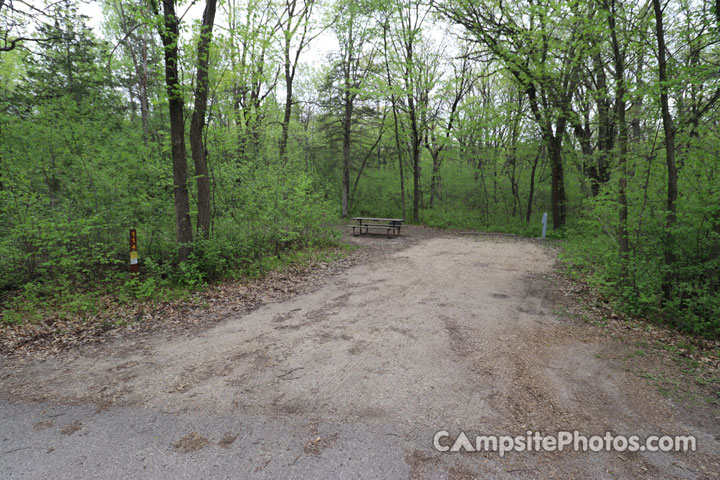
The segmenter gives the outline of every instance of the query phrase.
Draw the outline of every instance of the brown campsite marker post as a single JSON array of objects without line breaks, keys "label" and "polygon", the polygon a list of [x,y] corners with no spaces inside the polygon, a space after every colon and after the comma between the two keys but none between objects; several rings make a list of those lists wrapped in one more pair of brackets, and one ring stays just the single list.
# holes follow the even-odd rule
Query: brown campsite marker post
[{"label": "brown campsite marker post", "polygon": [[130,240],[130,271],[133,275],[139,273],[138,255],[137,250],[137,245],[136,230],[131,228],[129,232],[130,234],[129,238]]}]

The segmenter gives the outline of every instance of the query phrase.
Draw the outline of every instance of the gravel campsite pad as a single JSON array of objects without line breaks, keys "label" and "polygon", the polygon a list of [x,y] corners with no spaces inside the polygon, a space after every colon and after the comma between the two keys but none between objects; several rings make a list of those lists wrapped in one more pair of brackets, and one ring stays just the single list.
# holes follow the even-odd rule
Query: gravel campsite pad
[{"label": "gravel campsite pad", "polygon": [[[40,358],[31,355],[5,358],[0,365],[0,411],[3,421],[0,449],[0,469],[11,478],[120,478],[552,478],[713,478],[720,469],[720,414],[715,406],[700,399],[679,402],[627,363],[636,347],[591,324],[565,317],[566,302],[558,292],[556,250],[537,241],[501,236],[450,234],[410,227],[397,240],[374,236],[348,239],[361,246],[353,261],[313,280],[291,296],[259,302],[257,308],[233,311],[227,303],[197,315],[213,315],[220,320],[189,330],[173,329],[111,340]],[[440,453],[433,448],[433,435],[440,430],[478,435],[522,435],[530,429],[550,433],[573,429],[585,434],[696,435],[699,451],[686,453],[550,452],[542,453]]]}]

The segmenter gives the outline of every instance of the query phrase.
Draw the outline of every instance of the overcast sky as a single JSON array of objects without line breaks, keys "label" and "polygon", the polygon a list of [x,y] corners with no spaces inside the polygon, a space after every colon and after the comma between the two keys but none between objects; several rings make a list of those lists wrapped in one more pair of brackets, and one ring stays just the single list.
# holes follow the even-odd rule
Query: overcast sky
[{"label": "overcast sky", "polygon": [[[326,62],[327,54],[338,49],[338,44],[336,39],[332,33],[327,31],[322,33],[319,37],[315,39],[301,56],[300,60],[304,65],[316,68]],[[97,35],[103,36],[102,29],[103,16],[99,2],[92,0],[88,3],[87,1],[79,3],[79,12],[89,17],[91,25]],[[198,1],[188,9],[189,1],[182,1],[178,9],[178,15],[182,15],[187,9],[187,14],[183,17],[183,22],[191,22],[201,18],[205,4],[205,1]],[[215,22],[216,25],[224,23],[224,19],[221,9],[218,9]]]}]

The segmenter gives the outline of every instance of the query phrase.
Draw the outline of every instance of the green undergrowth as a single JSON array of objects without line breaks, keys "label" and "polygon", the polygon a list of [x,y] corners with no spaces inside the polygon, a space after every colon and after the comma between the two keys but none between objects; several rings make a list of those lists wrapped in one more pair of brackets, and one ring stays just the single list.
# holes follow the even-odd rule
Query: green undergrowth
[{"label": "green undergrowth", "polygon": [[190,260],[179,265],[161,265],[148,258],[141,262],[141,272],[135,276],[125,272],[110,272],[100,281],[85,284],[77,283],[63,285],[28,282],[22,288],[3,292],[0,325],[29,325],[41,323],[50,319],[91,321],[97,318],[111,316],[113,309],[128,307],[142,303],[155,304],[166,302],[182,302],[191,301],[209,287],[227,282],[247,282],[260,279],[272,272],[286,272],[302,269],[320,263],[327,263],[343,258],[354,248],[335,239],[272,255],[266,255],[249,262],[236,263],[233,269],[217,270],[210,277],[208,264],[202,265],[203,254],[197,249]]},{"label": "green undergrowth", "polygon": [[571,278],[585,281],[597,292],[609,301],[613,309],[627,317],[659,325],[665,325],[685,333],[709,339],[720,339],[720,298],[708,291],[705,285],[678,267],[673,278],[673,297],[669,300],[663,298],[662,288],[663,274],[667,271],[663,263],[663,255],[660,249],[653,255],[631,252],[624,268],[613,239],[603,234],[590,235],[570,232],[562,243],[561,257],[567,275]]}]

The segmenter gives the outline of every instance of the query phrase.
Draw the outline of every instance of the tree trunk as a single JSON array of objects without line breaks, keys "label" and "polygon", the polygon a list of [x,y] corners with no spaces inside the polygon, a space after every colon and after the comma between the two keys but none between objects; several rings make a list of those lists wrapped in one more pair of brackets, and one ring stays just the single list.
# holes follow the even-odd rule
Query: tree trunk
[{"label": "tree trunk", "polygon": [[614,73],[616,85],[616,104],[618,131],[618,164],[620,175],[618,186],[619,219],[618,228],[618,239],[622,281],[627,282],[628,278],[629,246],[627,222],[628,218],[628,210],[626,189],[627,183],[628,128],[626,122],[626,102],[624,97],[626,92],[625,75],[625,59],[621,51],[617,37],[616,24],[615,0],[612,0],[608,18],[614,62]]},{"label": "tree trunk", "polygon": [[[551,165],[551,209],[552,213],[553,229],[558,229],[563,227],[565,223],[566,210],[565,201],[564,176],[562,160],[562,142],[568,117],[562,117],[557,120],[557,124],[554,134],[552,124],[543,119],[538,105],[537,90],[534,84],[527,85],[526,93],[530,101],[530,106],[534,116],[540,127],[547,150]],[[567,109],[563,111],[569,111],[569,106],[566,105]]]},{"label": "tree trunk", "polygon": [[620,173],[620,177],[618,181],[618,196],[619,212],[618,237],[619,251],[621,262],[621,273],[624,281],[628,281],[629,246],[627,220],[628,220],[628,209],[626,189],[627,189],[627,125],[625,125],[625,101],[621,99],[624,94],[624,87],[618,86],[617,91],[617,106],[619,130],[618,141],[619,145],[618,162]]},{"label": "tree trunk", "polygon": [[418,222],[419,220],[420,196],[420,167],[419,163],[420,157],[420,148],[419,141],[414,135],[412,148],[413,162],[413,221]]},{"label": "tree trunk", "polygon": [[420,146],[421,142],[420,133],[418,128],[417,113],[415,109],[415,102],[412,93],[408,94],[408,106],[410,115],[411,131],[411,147],[413,174],[413,209],[412,218],[414,222],[419,222],[420,195],[420,167],[419,163],[420,159]]},{"label": "tree trunk", "polygon": [[676,202],[678,193],[677,180],[677,170],[675,158],[675,129],[669,106],[667,79],[666,45],[664,36],[663,17],[660,0],[653,0],[656,24],[656,33],[658,49],[658,63],[662,117],[665,136],[666,161],[668,172],[668,185],[666,206],[667,210],[666,225],[666,234],[664,250],[665,263],[667,268],[662,288],[665,300],[670,300],[672,296],[672,276],[671,269],[675,261],[675,254],[673,248],[673,232],[676,222]]},{"label": "tree trunk", "polygon": [[290,123],[292,108],[292,92],[293,88],[292,84],[292,80],[286,80],[286,96],[282,126],[281,136],[279,144],[279,154],[280,158],[283,162],[286,160],[289,124]]},{"label": "tree trunk", "polygon": [[286,39],[284,54],[284,62],[286,90],[286,97],[284,107],[281,136],[279,142],[279,156],[282,162],[286,161],[289,125],[291,117],[292,109],[293,81],[294,72],[291,67],[290,52],[290,40]]},{"label": "tree trunk", "polygon": [[394,95],[391,96],[393,115],[396,148],[398,160],[400,183],[402,218],[406,219],[405,191],[403,162],[401,146],[399,134],[398,118],[396,108],[396,100]]},{"label": "tree trunk", "polygon": [[147,91],[148,75],[147,46],[147,39],[145,34],[143,31],[142,40],[142,73],[140,76],[140,89],[141,111],[141,115],[143,131],[143,140],[146,146],[148,144],[149,130],[149,104]]},{"label": "tree trunk", "polygon": [[558,229],[563,227],[565,223],[566,211],[565,200],[564,177],[562,158],[562,133],[550,136],[548,143],[548,149],[552,168],[551,173],[551,206],[553,225],[553,229]]},{"label": "tree trunk", "polygon": [[411,150],[413,173],[413,208],[412,219],[415,223],[419,221],[420,198],[420,164],[421,144],[422,140],[418,124],[418,112],[416,108],[415,95],[415,82],[410,79],[413,74],[410,70],[414,64],[414,47],[412,34],[409,34],[405,46],[406,51],[404,60],[406,63],[405,70],[405,86],[407,98],[407,107],[410,118],[411,138]]},{"label": "tree trunk", "polygon": [[400,178],[401,206],[402,216],[403,219],[407,218],[406,215],[405,188],[404,181],[404,171],[403,167],[402,154],[398,149],[399,176]]},{"label": "tree trunk", "polygon": [[178,21],[175,11],[174,0],[163,0],[164,22],[164,27],[158,27],[164,47],[165,71],[170,121],[172,161],[173,165],[173,185],[176,226],[176,238],[179,245],[178,258],[180,262],[187,260],[191,251],[192,233],[192,228],[189,210],[189,199],[187,185],[187,159],[184,134],[183,101],[181,88],[179,84],[178,63],[178,45],[179,32]]},{"label": "tree trunk", "polygon": [[208,238],[210,233],[211,210],[209,173],[206,158],[203,134],[207,104],[209,79],[208,69],[209,61],[209,48],[211,41],[217,0],[207,0],[197,47],[197,69],[194,110],[191,122],[190,133],[191,150],[194,163],[197,188],[197,227],[204,238]]},{"label": "tree trunk", "polygon": [[247,136],[245,117],[243,110],[241,98],[241,93],[237,87],[234,90],[233,110],[234,111],[237,134],[237,144],[236,149],[238,162],[242,163],[246,158]]},{"label": "tree trunk", "polygon": [[535,179],[536,171],[540,155],[539,151],[534,161],[531,166],[530,180],[528,198],[526,216],[526,222],[529,226],[531,220],[532,206],[534,194],[535,186]]},{"label": "tree trunk", "polygon": [[432,173],[431,178],[430,193],[429,208],[432,209],[433,208],[435,199],[438,194],[439,184],[440,153],[441,152],[435,151],[431,151],[432,161]]},{"label": "tree trunk", "polygon": [[[342,215],[344,218],[348,216],[349,210],[350,167],[350,162],[351,124],[353,108],[352,94],[346,88],[344,95],[343,137],[343,162],[342,185]],[[346,78],[346,82],[349,82],[349,78]]]},{"label": "tree trunk", "polygon": [[598,166],[592,157],[594,152],[594,147],[592,141],[593,133],[590,127],[588,118],[584,126],[577,122],[575,123],[574,128],[575,137],[580,144],[583,157],[583,172],[586,177],[590,179],[591,194],[595,198],[599,193],[601,183],[599,179]]},{"label": "tree trunk", "polygon": [[[632,105],[631,109],[632,117],[631,121],[632,141],[638,143],[641,139],[641,122],[643,99],[643,95],[637,95]],[[634,74],[637,84],[636,90],[642,90],[643,84],[642,78],[644,61],[643,53],[640,53],[637,60],[637,66]]]},{"label": "tree trunk", "polygon": [[608,159],[614,147],[614,122],[612,116],[604,64],[599,54],[594,55],[594,63],[597,74],[597,88],[599,93],[597,101],[598,117],[598,152],[596,185],[594,192],[596,196],[599,191],[600,186],[606,184],[610,178],[610,171]]}]

